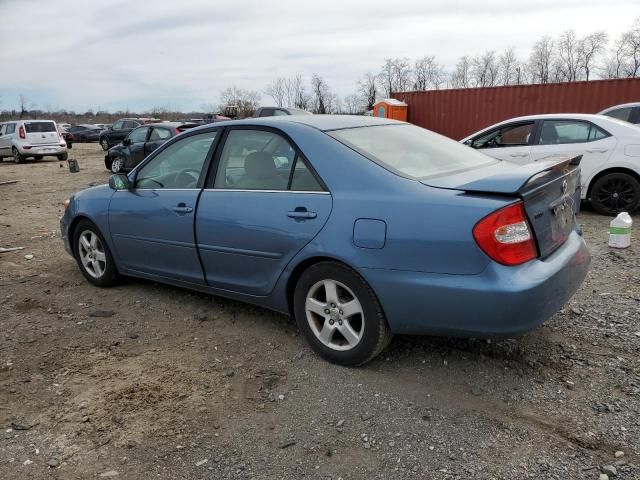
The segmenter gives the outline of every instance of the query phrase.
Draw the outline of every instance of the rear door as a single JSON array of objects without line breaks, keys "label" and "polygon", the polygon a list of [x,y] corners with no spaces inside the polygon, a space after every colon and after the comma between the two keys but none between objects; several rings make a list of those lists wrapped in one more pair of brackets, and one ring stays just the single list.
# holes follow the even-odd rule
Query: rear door
[{"label": "rear door", "polygon": [[537,135],[531,151],[531,161],[538,161],[552,155],[562,155],[573,156],[582,155],[582,160],[580,164],[583,180],[590,178],[611,155],[617,144],[616,139],[603,129],[588,121],[563,119],[545,119]]},{"label": "rear door", "polygon": [[168,128],[164,127],[152,126],[149,136],[144,148],[145,156],[148,155],[168,140],[173,137],[172,131]]},{"label": "rear door", "polygon": [[536,124],[535,120],[529,120],[504,124],[489,131],[479,135],[464,143],[474,148],[480,150],[481,152],[498,159],[505,160],[520,164],[524,164],[530,162],[531,144],[535,134]]},{"label": "rear door", "polygon": [[165,278],[203,285],[204,278],[195,244],[194,227],[195,210],[207,167],[216,137],[216,130],[186,137],[169,146],[140,168],[135,177],[132,191],[115,191],[109,206],[109,223],[113,242],[123,270],[155,275]]},{"label": "rear door", "polygon": [[7,147],[9,143],[7,140],[8,136],[6,134],[6,130],[7,124],[2,123],[4,124],[0,124],[0,155],[10,153],[10,151]]},{"label": "rear door", "polygon": [[210,180],[200,199],[196,220],[196,234],[207,283],[215,288],[259,296],[268,295],[287,264],[322,228],[329,216],[332,206],[332,198],[299,149],[282,133],[274,129],[251,127],[235,127],[226,132],[224,144],[218,148],[217,173]]},{"label": "rear door", "polygon": [[16,122],[9,122],[3,125],[3,134],[0,138],[0,154],[5,155],[11,155],[12,147],[12,139],[15,134],[16,126]]},{"label": "rear door", "polygon": [[50,145],[59,143],[58,131],[57,131],[55,123],[51,121],[29,121],[24,123],[27,142],[32,145]]},{"label": "rear door", "polygon": [[146,142],[151,128],[146,126],[137,128],[131,131],[127,137],[126,137],[130,143],[126,147],[129,152],[129,163],[126,167],[132,168],[137,165],[146,157],[145,150]]}]

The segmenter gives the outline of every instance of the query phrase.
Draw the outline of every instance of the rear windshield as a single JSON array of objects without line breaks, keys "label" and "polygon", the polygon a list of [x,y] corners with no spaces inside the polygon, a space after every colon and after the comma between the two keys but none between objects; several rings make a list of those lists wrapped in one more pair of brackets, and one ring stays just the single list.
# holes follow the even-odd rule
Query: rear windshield
[{"label": "rear windshield", "polygon": [[420,178],[442,175],[495,163],[496,160],[448,138],[419,127],[408,124],[383,125],[336,130],[328,133],[333,137],[386,168],[407,177]]},{"label": "rear windshield", "polygon": [[53,122],[31,122],[25,123],[26,133],[30,133],[55,132],[56,130],[55,126]]}]

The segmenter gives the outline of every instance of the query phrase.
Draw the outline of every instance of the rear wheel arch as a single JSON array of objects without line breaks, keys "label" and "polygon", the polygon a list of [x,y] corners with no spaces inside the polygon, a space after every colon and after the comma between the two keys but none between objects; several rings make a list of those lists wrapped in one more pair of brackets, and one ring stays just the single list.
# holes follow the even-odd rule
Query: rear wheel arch
[{"label": "rear wheel arch", "polygon": [[606,175],[614,173],[619,173],[626,174],[632,177],[640,183],[640,174],[633,170],[628,168],[622,167],[613,167],[601,171],[592,177],[587,188],[586,199],[590,200],[592,188],[595,183],[601,178]]}]

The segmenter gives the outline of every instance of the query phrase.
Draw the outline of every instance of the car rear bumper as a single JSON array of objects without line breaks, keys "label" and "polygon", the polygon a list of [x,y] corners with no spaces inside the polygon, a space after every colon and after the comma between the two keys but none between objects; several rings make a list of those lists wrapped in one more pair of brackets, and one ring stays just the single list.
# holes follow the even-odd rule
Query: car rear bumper
[{"label": "car rear bumper", "polygon": [[25,146],[17,146],[20,153],[27,156],[32,155],[56,155],[65,153],[67,151],[67,147],[65,145],[64,147],[57,144],[51,145],[34,145],[28,146],[31,148],[25,148]]},{"label": "car rear bumper", "polygon": [[562,308],[580,286],[587,274],[590,261],[590,254],[582,237],[574,230],[561,248],[543,260],[535,260],[516,267],[503,266],[493,262],[479,275],[449,275],[381,269],[361,269],[362,274],[376,292],[385,312],[392,332],[402,334],[428,334],[473,337],[512,336],[522,334],[535,328]]}]

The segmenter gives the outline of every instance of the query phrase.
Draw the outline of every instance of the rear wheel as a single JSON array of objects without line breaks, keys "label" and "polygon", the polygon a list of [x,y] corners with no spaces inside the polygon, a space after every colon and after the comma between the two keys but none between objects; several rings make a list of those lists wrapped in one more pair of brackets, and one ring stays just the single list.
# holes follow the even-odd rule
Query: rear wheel
[{"label": "rear wheel", "polygon": [[18,150],[18,149],[14,147],[12,150],[12,154],[14,162],[19,164],[24,162],[25,158]]},{"label": "rear wheel", "polygon": [[109,144],[107,139],[105,138],[101,138],[99,142],[103,150],[105,151],[109,150]]},{"label": "rear wheel", "polygon": [[599,213],[607,215],[615,215],[623,211],[632,212],[640,206],[640,183],[633,177],[625,173],[610,173],[599,178],[592,187],[591,194],[591,202],[595,210]]},{"label": "rear wheel", "polygon": [[74,252],[79,268],[86,279],[91,283],[97,286],[104,287],[109,287],[115,284],[118,278],[118,275],[113,258],[108,246],[98,228],[91,222],[87,220],[82,220],[76,227],[74,233]]},{"label": "rear wheel", "polygon": [[294,307],[296,320],[301,331],[313,349],[325,359],[333,363],[350,366],[362,365],[377,356],[388,344],[392,336],[381,307],[373,291],[359,274],[342,264],[335,262],[322,262],[312,266],[302,274],[296,286],[294,296]]},{"label": "rear wheel", "polygon": [[68,153],[66,151],[65,153],[57,155],[58,160],[62,161],[66,161],[68,157]]}]

